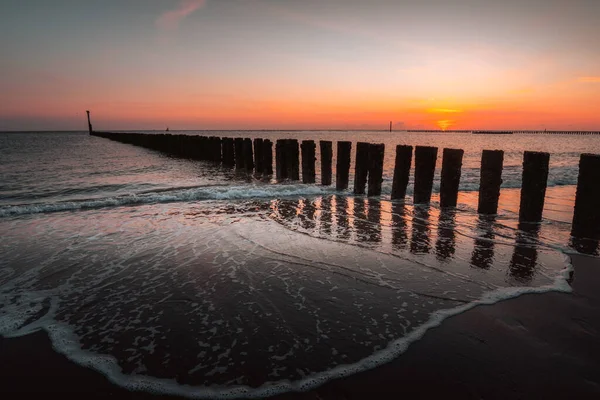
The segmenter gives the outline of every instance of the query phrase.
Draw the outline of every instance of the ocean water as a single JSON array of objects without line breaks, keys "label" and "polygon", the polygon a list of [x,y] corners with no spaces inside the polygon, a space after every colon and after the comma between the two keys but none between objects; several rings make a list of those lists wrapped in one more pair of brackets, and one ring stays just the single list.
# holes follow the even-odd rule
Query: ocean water
[{"label": "ocean water", "polygon": [[[566,253],[580,251],[597,255],[597,243],[574,240],[569,234],[580,153],[600,153],[600,138],[592,136],[532,135],[495,136],[462,134],[388,132],[184,132],[227,137],[285,138],[363,141],[386,144],[383,195],[373,199],[317,185],[267,182],[210,163],[173,158],[157,152],[75,132],[0,134],[0,334],[12,338],[42,329],[48,332],[56,350],[83,365],[92,366],[123,387],[196,397],[256,397],[293,390],[305,390],[333,378],[352,374],[390,361],[443,319],[482,303],[488,304],[525,293],[569,290],[570,267]],[[465,149],[458,208],[440,211],[435,194],[431,206],[413,205],[409,195],[403,203],[390,200],[395,144],[428,145],[440,147],[434,192],[438,190],[442,147]],[[517,224],[522,151],[550,151],[550,172],[543,223],[531,226]],[[480,218],[476,212],[480,156],[482,149],[505,149],[505,163],[499,215]]]}]

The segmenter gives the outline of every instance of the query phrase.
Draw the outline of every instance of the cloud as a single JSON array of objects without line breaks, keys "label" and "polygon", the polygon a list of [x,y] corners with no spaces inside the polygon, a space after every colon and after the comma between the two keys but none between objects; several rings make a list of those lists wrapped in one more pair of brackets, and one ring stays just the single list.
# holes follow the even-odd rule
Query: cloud
[{"label": "cloud", "polygon": [[577,81],[581,83],[600,83],[600,76],[590,76],[586,77],[579,77]]},{"label": "cloud", "polygon": [[177,8],[171,10],[164,13],[157,19],[156,24],[158,27],[167,30],[172,30],[177,29],[182,20],[197,10],[201,8],[205,5],[207,0],[181,0]]},{"label": "cloud", "polygon": [[455,109],[437,108],[431,108],[426,111],[429,113],[461,113],[462,111],[463,110]]}]

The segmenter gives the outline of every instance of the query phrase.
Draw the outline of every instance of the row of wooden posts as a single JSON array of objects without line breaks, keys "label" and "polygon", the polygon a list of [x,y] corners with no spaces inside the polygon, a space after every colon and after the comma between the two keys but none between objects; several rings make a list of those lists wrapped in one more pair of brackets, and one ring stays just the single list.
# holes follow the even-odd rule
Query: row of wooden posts
[{"label": "row of wooden posts", "polygon": [[[174,155],[219,163],[245,172],[268,176],[273,174],[273,144],[269,139],[226,138],[184,135],[99,132],[92,132],[93,135],[145,147]],[[580,237],[600,238],[600,155],[581,154],[572,231],[573,235]],[[525,151],[524,156],[519,215],[519,222],[541,222],[549,168],[549,153]],[[303,140],[300,145],[297,139],[278,139],[275,145],[275,174],[277,180],[299,180],[302,165],[302,183],[316,183],[316,143],[312,140]],[[354,194],[376,196],[381,195],[385,145],[358,142],[356,146],[354,185]],[[502,181],[504,152],[500,150],[482,150],[478,210],[479,214],[496,214]],[[414,150],[414,186],[413,195],[415,204],[430,203],[439,148],[417,145]],[[440,207],[456,207],[464,150],[443,148],[440,190]],[[409,181],[413,152],[413,146],[397,145],[391,199],[404,199]],[[347,190],[349,183],[352,142],[340,140],[337,144],[336,189]],[[332,185],[332,170],[333,142],[320,140],[321,170],[321,185]]]}]

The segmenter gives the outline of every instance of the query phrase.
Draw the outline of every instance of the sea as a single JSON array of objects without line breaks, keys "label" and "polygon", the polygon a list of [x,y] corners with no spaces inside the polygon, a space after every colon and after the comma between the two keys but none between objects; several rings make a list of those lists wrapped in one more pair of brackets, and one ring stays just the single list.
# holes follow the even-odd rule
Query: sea
[{"label": "sea", "polygon": [[[383,195],[374,197],[352,195],[353,163],[348,191],[320,185],[319,145],[317,147],[317,184],[271,181],[208,162],[188,160],[78,132],[0,133],[0,336],[12,338],[43,330],[49,335],[55,350],[80,365],[92,368],[123,388],[198,398],[261,397],[291,391],[308,390],[334,378],[352,375],[399,358],[409,345],[450,317],[482,304],[490,304],[527,293],[568,292],[573,272],[567,255],[579,252],[598,256],[598,243],[571,238],[570,232],[580,153],[600,153],[600,137],[553,134],[473,135],[468,133],[351,131],[183,131],[178,134],[272,139],[333,140],[335,177],[335,141],[353,141],[353,155],[358,141],[385,144]],[[403,201],[390,201],[396,144],[434,146],[439,148],[432,203],[425,205],[412,203],[412,171],[407,196]],[[531,225],[518,224],[518,215],[523,151],[550,152],[550,167],[543,222]],[[476,213],[481,150],[505,150],[500,206],[497,216],[481,216]],[[464,149],[458,207],[440,210],[438,193],[442,148]]]}]

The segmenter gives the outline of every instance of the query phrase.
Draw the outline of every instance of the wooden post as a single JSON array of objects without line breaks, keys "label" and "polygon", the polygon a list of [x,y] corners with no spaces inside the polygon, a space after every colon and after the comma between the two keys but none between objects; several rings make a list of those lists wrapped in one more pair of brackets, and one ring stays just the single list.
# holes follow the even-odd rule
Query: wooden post
[{"label": "wooden post", "polygon": [[299,144],[297,139],[287,139],[286,144],[286,150],[285,155],[286,159],[285,161],[287,172],[287,177],[292,180],[296,181],[300,179],[300,172],[299,161],[300,157]]},{"label": "wooden post", "polygon": [[244,139],[242,138],[235,138],[234,140],[235,166],[237,170],[241,170],[245,168],[244,161]]},{"label": "wooden post", "polygon": [[524,152],[521,197],[520,201],[519,218],[519,222],[540,222],[542,218],[547,182],[549,163],[549,154],[541,152],[529,152]]},{"label": "wooden post", "polygon": [[368,167],[368,196],[377,196],[381,195],[381,189],[383,178],[382,179],[383,171],[385,144],[370,144],[369,148]]},{"label": "wooden post", "polygon": [[443,157],[441,174],[440,193],[440,207],[456,207],[461,173],[462,162],[464,150],[460,149],[451,149],[445,148],[443,151]]},{"label": "wooden post", "polygon": [[287,170],[285,162],[286,156],[285,158],[286,146],[286,139],[280,139],[276,141],[276,178],[279,182],[287,178]]},{"label": "wooden post", "polygon": [[263,139],[259,138],[255,138],[253,141],[254,147],[254,156],[255,172],[258,174],[262,174],[264,169],[263,164],[264,159],[263,152]]},{"label": "wooden post", "polygon": [[223,164],[228,167],[232,167],[235,165],[235,161],[234,142],[233,138],[223,138],[222,143]]},{"label": "wooden post", "polygon": [[417,146],[415,150],[415,168],[414,191],[414,203],[417,204],[430,202],[433,185],[434,176],[437,157],[437,148],[435,147]]},{"label": "wooden post", "polygon": [[396,147],[396,153],[395,164],[392,188],[391,199],[404,199],[406,195],[406,191],[409,181],[413,147],[412,146],[398,145]]},{"label": "wooden post", "polygon": [[483,214],[493,215],[497,214],[498,202],[500,194],[500,187],[502,183],[502,175],[504,151],[500,150],[483,150],[482,154],[480,176],[480,184],[478,204],[478,213]]},{"label": "wooden post", "polygon": [[263,175],[268,176],[273,174],[273,155],[272,142],[266,138],[262,143],[263,147],[262,154],[263,159],[262,162],[263,171]]},{"label": "wooden post", "polygon": [[188,140],[189,154],[190,158],[194,159],[195,160],[200,160],[201,141],[201,137],[196,135],[192,135],[194,136],[189,136]]},{"label": "wooden post", "polygon": [[337,143],[337,153],[336,176],[336,190],[344,190],[348,188],[349,172],[350,168],[351,154],[351,149],[352,143],[348,141],[341,141]]},{"label": "wooden post", "polygon": [[367,181],[369,165],[369,151],[370,143],[358,142],[357,144],[355,162],[354,194],[364,194]]},{"label": "wooden post", "polygon": [[213,161],[219,164],[222,162],[222,158],[221,145],[222,139],[219,137],[214,137],[214,143],[213,147],[214,151],[214,156]]},{"label": "wooden post", "polygon": [[303,183],[315,183],[315,177],[316,145],[313,140],[305,140],[301,142],[302,160],[302,179]]},{"label": "wooden post", "polygon": [[320,141],[321,168],[321,184],[325,186],[331,185],[332,181],[332,154],[333,156],[332,147],[332,141]]},{"label": "wooden post", "polygon": [[253,144],[251,139],[247,138],[243,140],[244,162],[244,168],[246,172],[251,173],[252,172],[254,168],[253,153]]},{"label": "wooden post", "polygon": [[583,154],[580,156],[578,180],[576,193],[574,214],[572,226],[572,235],[576,237],[581,237],[593,239],[600,239],[600,155],[596,154]]},{"label": "wooden post", "polygon": [[90,116],[90,111],[88,110],[86,110],[87,115],[88,127],[89,134],[92,135],[93,131]]}]

